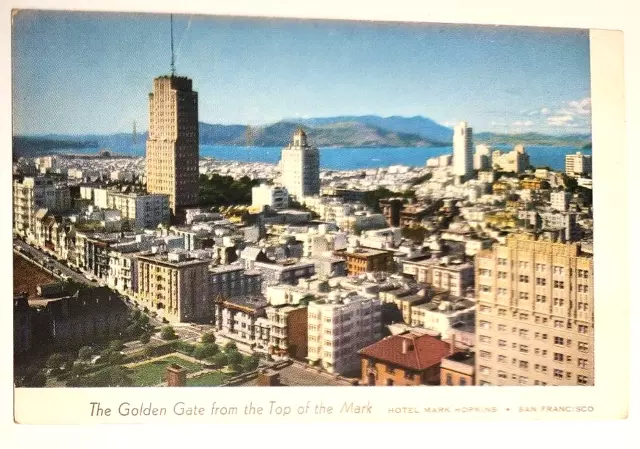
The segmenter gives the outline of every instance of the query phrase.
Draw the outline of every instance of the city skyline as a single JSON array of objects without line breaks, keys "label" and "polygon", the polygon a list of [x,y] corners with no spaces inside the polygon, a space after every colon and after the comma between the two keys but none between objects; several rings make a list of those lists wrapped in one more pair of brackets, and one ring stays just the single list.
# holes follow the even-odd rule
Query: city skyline
[{"label": "city skyline", "polygon": [[[200,96],[199,120],[209,123],[263,125],[284,119],[341,115],[426,116],[449,128],[459,121],[466,121],[478,132],[487,131],[503,133],[538,132],[549,134],[590,133],[589,42],[587,30],[555,30],[427,24],[423,25],[314,20],[258,19],[173,15],[177,74],[191,77]],[[14,134],[80,134],[130,132],[133,120],[141,132],[148,128],[146,96],[151,89],[150,79],[170,72],[169,15],[24,11],[14,17],[13,47],[14,107]]]}]

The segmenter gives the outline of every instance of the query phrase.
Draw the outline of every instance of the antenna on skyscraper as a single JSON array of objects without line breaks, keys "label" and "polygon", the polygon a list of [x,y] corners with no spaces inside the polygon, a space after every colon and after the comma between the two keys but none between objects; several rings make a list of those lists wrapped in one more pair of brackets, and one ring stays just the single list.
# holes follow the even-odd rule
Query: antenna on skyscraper
[{"label": "antenna on skyscraper", "polygon": [[174,49],[173,28],[173,16],[171,13],[170,17],[171,25],[171,76],[173,77],[175,74],[175,68]]}]

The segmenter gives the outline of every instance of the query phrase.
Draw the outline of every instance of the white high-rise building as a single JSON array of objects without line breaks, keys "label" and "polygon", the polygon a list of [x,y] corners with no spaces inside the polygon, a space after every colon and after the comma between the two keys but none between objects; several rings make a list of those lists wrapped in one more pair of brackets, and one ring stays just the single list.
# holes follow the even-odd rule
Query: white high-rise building
[{"label": "white high-rise building", "polygon": [[453,173],[455,176],[466,177],[473,172],[473,137],[472,128],[468,127],[467,122],[461,122],[454,127],[453,146]]},{"label": "white high-rise building", "polygon": [[573,177],[578,177],[581,175],[591,175],[592,171],[592,159],[590,155],[586,155],[580,152],[575,153],[577,154],[569,154],[565,156],[565,171],[568,176]]},{"label": "white high-rise building", "polygon": [[287,190],[290,196],[294,197],[297,201],[301,201],[306,196],[311,196],[319,194],[320,190],[319,165],[319,150],[308,145],[306,133],[300,128],[293,134],[293,142],[282,150],[281,159],[281,183]]},{"label": "white high-rise building", "polygon": [[348,373],[358,369],[359,363],[358,351],[380,340],[382,336],[381,301],[376,298],[367,298],[357,295],[342,297],[338,291],[331,292],[328,298],[312,302],[308,305],[308,361],[312,364],[317,364],[329,372],[336,374]]}]

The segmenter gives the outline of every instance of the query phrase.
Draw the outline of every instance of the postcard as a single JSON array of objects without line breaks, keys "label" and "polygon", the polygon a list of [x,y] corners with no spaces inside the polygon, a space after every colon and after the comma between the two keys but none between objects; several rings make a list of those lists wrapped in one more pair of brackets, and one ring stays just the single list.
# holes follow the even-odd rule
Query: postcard
[{"label": "postcard", "polygon": [[496,421],[625,419],[629,405],[629,328],[610,311],[628,309],[627,268],[609,241],[613,229],[624,230],[626,178],[622,172],[625,144],[623,37],[621,31],[499,24],[191,12],[24,8],[13,10],[11,28],[12,156],[13,376],[14,418],[17,424],[254,423]]}]

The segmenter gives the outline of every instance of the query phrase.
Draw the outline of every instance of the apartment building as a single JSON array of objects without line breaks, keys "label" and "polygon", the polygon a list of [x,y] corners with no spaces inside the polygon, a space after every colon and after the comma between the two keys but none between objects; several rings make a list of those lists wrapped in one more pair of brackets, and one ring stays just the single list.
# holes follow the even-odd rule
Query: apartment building
[{"label": "apartment building", "polygon": [[593,260],[591,255],[582,253],[578,244],[536,240],[528,235],[510,235],[504,245],[495,245],[491,250],[483,251],[476,256],[476,278],[477,308],[476,312],[477,346],[476,374],[478,385],[594,385],[594,369],[593,334],[594,330],[593,295]]},{"label": "apartment building", "polygon": [[286,188],[280,186],[276,186],[264,184],[252,188],[252,208],[262,211],[263,207],[267,206],[273,209],[286,209],[289,204],[289,196]]},{"label": "apartment building", "polygon": [[336,256],[344,258],[346,261],[348,275],[355,275],[368,272],[389,271],[393,268],[393,252],[384,250],[380,250],[355,246],[351,246],[344,250],[335,251]]},{"label": "apartment building", "polygon": [[592,172],[592,156],[578,152],[574,154],[569,154],[565,156],[565,173],[569,176],[575,178],[582,176],[590,176]]},{"label": "apartment building", "polygon": [[138,256],[138,299],[146,306],[171,322],[185,322],[208,321],[213,317],[213,301],[209,293],[209,273],[208,269],[211,259],[194,257],[185,251],[175,250],[168,253],[152,253]]},{"label": "apartment building", "polygon": [[381,302],[375,298],[367,298],[357,295],[347,295],[343,296],[338,292],[333,292],[325,299],[309,303],[308,310],[308,353],[307,358],[310,364],[317,365],[331,373],[340,374],[346,374],[359,370],[360,363],[358,354],[359,350],[381,339],[382,332],[381,315]]},{"label": "apartment building", "polygon": [[237,297],[258,295],[261,291],[262,285],[262,274],[256,270],[246,270],[241,262],[227,265],[221,265],[209,268],[210,293],[213,298],[237,298]]},{"label": "apartment building", "polygon": [[37,177],[26,177],[21,180],[16,178],[13,182],[13,226],[15,231],[20,235],[25,236],[33,234],[35,227],[36,212],[40,209],[46,209],[52,213],[60,213],[69,210],[71,206],[71,202],[70,191],[67,185],[56,182],[54,178],[42,176]]},{"label": "apartment building", "polygon": [[491,164],[495,171],[496,170],[505,172],[522,173],[529,167],[529,157],[525,149],[522,145],[516,145],[511,152],[504,153],[499,150],[495,150],[492,154]]},{"label": "apartment building", "polygon": [[270,306],[266,308],[266,314],[270,328],[268,349],[270,354],[278,355],[280,356],[287,355],[303,361],[307,356],[308,338],[308,311],[306,305],[297,305],[281,304],[283,305]]},{"label": "apartment building", "polygon": [[470,300],[449,295],[448,293],[442,293],[432,298],[430,302],[417,305],[412,308],[409,323],[413,326],[418,326],[436,332],[444,338],[450,338],[457,328],[462,327],[472,327],[475,321],[475,302]]},{"label": "apartment building", "polygon": [[170,218],[169,201],[169,196],[162,194],[150,194],[134,192],[132,193],[121,193],[108,191],[106,199],[106,208],[120,211],[122,219],[128,221],[133,228],[141,229],[148,228],[148,229],[155,228],[160,224],[167,224]]},{"label": "apartment building", "polygon": [[232,339],[248,345],[253,345],[260,342],[269,341],[268,324],[266,320],[266,308],[268,304],[264,297],[260,295],[238,297],[231,299],[219,299],[215,300],[215,320],[216,328],[220,334]]},{"label": "apartment building", "polygon": [[474,269],[472,265],[468,263],[462,263],[458,261],[452,261],[454,262],[435,265],[431,266],[431,285],[435,288],[448,292],[452,295],[460,297],[464,296],[468,287],[474,287]]},{"label": "apartment building", "polygon": [[550,198],[551,208],[555,210],[560,212],[564,212],[568,210],[569,203],[571,198],[571,194],[564,190],[555,190],[550,193]]}]

